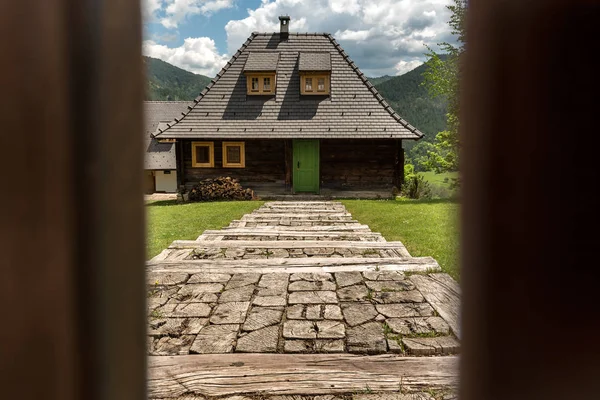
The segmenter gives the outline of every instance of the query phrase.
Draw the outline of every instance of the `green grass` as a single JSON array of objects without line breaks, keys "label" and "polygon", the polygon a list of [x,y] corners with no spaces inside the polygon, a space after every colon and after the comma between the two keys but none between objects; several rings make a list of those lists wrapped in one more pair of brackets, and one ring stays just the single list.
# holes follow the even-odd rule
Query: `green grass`
[{"label": "green grass", "polygon": [[[458,177],[458,172],[447,172],[438,174],[432,171],[427,171],[425,172],[419,172],[418,174],[422,175],[427,182],[428,182],[432,192],[432,197],[437,198],[449,198],[457,195],[457,189],[451,189],[450,186],[452,183],[452,179]],[[443,180],[448,179],[445,181]]]},{"label": "green grass", "polygon": [[265,202],[259,201],[235,201],[179,204],[174,201],[156,201],[146,205],[147,217],[147,229],[146,252],[148,259],[152,258],[170,245],[173,240],[185,240],[196,239],[205,229],[220,229],[229,224],[232,220],[237,219],[261,206]]},{"label": "green grass", "polygon": [[387,241],[401,241],[406,247],[412,256],[431,256],[437,260],[442,270],[458,280],[460,275],[458,262],[459,242],[458,218],[459,204],[451,200],[437,199],[439,200],[412,200],[408,201],[384,200],[346,200],[342,201],[353,217],[361,223],[369,225],[373,231],[382,233]]}]

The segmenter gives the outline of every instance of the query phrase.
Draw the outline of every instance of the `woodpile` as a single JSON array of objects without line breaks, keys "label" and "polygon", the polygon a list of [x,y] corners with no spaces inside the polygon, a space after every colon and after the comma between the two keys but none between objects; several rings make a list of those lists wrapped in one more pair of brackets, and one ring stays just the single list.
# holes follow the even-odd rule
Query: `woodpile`
[{"label": "woodpile", "polygon": [[192,188],[189,193],[189,201],[203,201],[226,200],[252,200],[254,197],[254,192],[250,189],[244,189],[241,185],[238,180],[230,177],[217,177],[219,178],[204,179]]}]

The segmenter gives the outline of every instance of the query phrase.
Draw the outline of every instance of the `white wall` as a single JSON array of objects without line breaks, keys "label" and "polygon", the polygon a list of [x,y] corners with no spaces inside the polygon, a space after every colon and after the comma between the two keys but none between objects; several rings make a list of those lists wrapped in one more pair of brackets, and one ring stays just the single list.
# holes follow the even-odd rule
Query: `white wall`
[{"label": "white wall", "polygon": [[164,192],[173,193],[177,191],[177,179],[176,170],[170,170],[170,174],[165,174],[163,170],[155,170],[156,191],[159,192],[163,191]]}]

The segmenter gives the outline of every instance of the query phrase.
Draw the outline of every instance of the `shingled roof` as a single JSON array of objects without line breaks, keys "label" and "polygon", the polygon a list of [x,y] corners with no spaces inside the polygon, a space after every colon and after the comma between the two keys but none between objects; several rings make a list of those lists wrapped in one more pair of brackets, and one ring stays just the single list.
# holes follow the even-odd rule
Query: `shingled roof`
[{"label": "shingled roof", "polygon": [[279,58],[279,53],[273,52],[250,52],[247,60],[244,67],[244,71],[276,71]]},{"label": "shingled roof", "polygon": [[330,53],[311,53],[301,52],[299,56],[299,71],[331,71],[331,60]]},{"label": "shingled roof", "polygon": [[167,127],[166,123],[181,115],[183,111],[187,111],[188,102],[174,101],[145,101],[144,106],[145,129],[144,132],[144,147],[146,151],[144,162],[144,169],[160,170],[161,169],[176,169],[176,156],[174,143],[160,143],[151,137],[151,134],[157,132],[159,128],[163,129]]},{"label": "shingled roof", "polygon": [[[167,129],[160,129],[157,136],[165,138],[213,138],[217,137],[241,139],[246,138],[383,138],[418,139],[424,135],[400,117],[382,97],[330,34],[322,33],[290,33],[288,39],[280,40],[280,33],[253,33],[232,58],[188,108],[185,115],[168,124]],[[272,96],[246,96],[246,78],[243,73],[249,55],[256,53],[272,53],[278,55],[276,94]],[[326,53],[330,55],[331,75],[330,96],[301,96],[300,90],[299,63],[302,53]]]}]

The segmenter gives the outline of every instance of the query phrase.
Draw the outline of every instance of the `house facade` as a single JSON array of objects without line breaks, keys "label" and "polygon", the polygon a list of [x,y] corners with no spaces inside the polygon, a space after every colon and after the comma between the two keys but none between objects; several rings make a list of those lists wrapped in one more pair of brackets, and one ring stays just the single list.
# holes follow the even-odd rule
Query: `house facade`
[{"label": "house facade", "polygon": [[167,127],[166,123],[172,120],[186,110],[190,102],[180,102],[146,101],[144,104],[144,116],[145,120],[144,141],[145,156],[144,159],[145,181],[145,193],[151,193],[158,192],[173,193],[177,191],[178,187],[177,165],[176,154],[176,147],[174,141],[162,141],[152,137],[152,134],[159,132],[158,129]]},{"label": "house facade", "polygon": [[280,17],[280,33],[253,33],[232,58],[180,117],[159,128],[154,137],[161,140],[175,140],[178,185],[192,185],[203,179],[221,176],[235,177],[246,187],[276,187],[287,193],[318,193],[324,188],[342,190],[362,190],[377,189],[392,192],[393,187],[399,187],[403,178],[404,154],[402,140],[419,140],[423,134],[397,115],[329,33],[292,33],[288,31],[290,18]]}]

